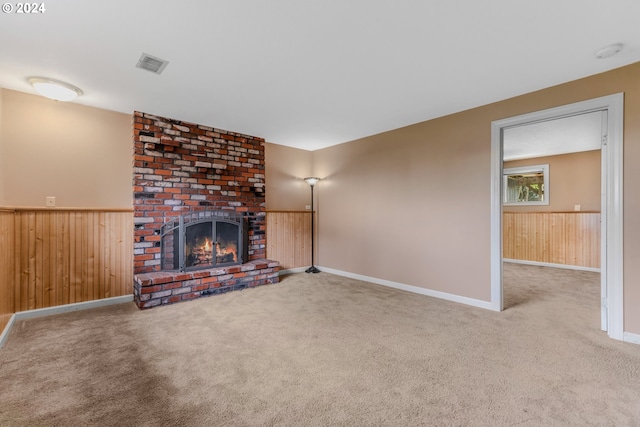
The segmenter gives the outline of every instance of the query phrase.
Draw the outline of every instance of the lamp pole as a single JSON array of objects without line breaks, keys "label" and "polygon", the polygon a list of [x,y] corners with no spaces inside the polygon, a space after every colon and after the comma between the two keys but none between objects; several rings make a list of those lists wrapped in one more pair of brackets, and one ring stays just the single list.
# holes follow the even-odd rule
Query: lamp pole
[{"label": "lamp pole", "polygon": [[314,177],[308,177],[304,179],[309,185],[311,189],[311,262],[311,266],[304,271],[307,273],[318,273],[321,271],[315,267],[314,262],[314,230],[315,232],[314,223],[314,196],[313,192],[315,184],[320,180],[320,178]]}]

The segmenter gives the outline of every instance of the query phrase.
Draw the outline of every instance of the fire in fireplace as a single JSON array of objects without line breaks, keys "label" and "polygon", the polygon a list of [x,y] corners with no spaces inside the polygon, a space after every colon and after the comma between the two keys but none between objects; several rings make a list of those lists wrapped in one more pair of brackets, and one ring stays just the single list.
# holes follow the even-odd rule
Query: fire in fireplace
[{"label": "fire in fireplace", "polygon": [[248,258],[247,254],[248,246],[247,219],[241,215],[220,211],[200,211],[173,219],[163,225],[161,231],[161,264],[163,270],[175,270],[184,271],[209,268],[239,264],[246,262]]}]

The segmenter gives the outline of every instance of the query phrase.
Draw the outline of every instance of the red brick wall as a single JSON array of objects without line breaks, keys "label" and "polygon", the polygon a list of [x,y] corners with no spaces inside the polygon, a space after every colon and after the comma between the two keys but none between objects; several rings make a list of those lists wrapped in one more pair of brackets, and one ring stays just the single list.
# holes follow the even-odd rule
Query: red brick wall
[{"label": "red brick wall", "polygon": [[265,213],[265,193],[264,139],[195,124],[173,120],[134,111],[133,122],[134,156],[134,212],[135,220],[134,243],[134,270],[135,274],[158,271],[160,267],[160,227],[168,218],[199,210],[220,210],[238,212],[248,217],[249,225],[249,261],[266,258]]}]

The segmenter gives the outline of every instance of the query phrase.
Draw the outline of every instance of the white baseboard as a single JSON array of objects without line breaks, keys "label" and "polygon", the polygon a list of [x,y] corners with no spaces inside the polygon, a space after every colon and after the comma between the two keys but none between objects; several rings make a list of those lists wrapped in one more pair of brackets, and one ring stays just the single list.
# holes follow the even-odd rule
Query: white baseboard
[{"label": "white baseboard", "polygon": [[290,269],[282,270],[279,271],[279,275],[283,275],[290,274],[306,272],[304,271],[309,267],[297,267],[299,268],[294,268]]},{"label": "white baseboard", "polygon": [[548,263],[532,261],[503,258],[503,262],[529,265],[538,266],[567,269],[584,271],[597,272],[602,272],[599,268],[588,267],[571,265],[564,264]]},{"label": "white baseboard", "polygon": [[640,335],[627,332],[623,332],[623,341],[626,342],[640,345]]},{"label": "white baseboard", "polygon": [[130,302],[133,301],[133,295],[127,295],[123,296],[101,299],[84,302],[63,305],[39,309],[23,311],[15,313],[16,320],[21,320],[46,316],[82,310]]},{"label": "white baseboard", "polygon": [[0,335],[0,349],[2,348],[5,342],[8,337],[10,331],[15,321],[15,314],[13,314],[10,319],[8,323]]},{"label": "white baseboard", "polygon": [[122,296],[102,299],[84,302],[70,304],[38,309],[22,311],[13,314],[9,322],[0,336],[0,347],[1,349],[15,321],[35,318],[70,312],[84,310],[112,305],[125,303],[133,301],[133,295]]},{"label": "white baseboard", "polygon": [[325,267],[317,267],[323,272],[373,283],[414,293],[450,301],[481,308],[496,311],[491,302],[479,300],[447,293],[414,286],[377,278],[362,275],[343,271]]}]

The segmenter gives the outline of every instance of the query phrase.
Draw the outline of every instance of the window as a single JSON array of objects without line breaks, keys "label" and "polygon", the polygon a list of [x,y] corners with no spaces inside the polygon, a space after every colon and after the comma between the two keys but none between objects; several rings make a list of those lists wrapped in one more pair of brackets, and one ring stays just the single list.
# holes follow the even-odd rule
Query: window
[{"label": "window", "polygon": [[503,204],[507,206],[530,205],[549,205],[549,164],[542,164],[513,168],[503,169]]}]

